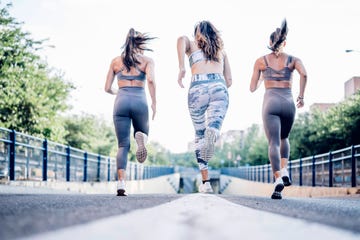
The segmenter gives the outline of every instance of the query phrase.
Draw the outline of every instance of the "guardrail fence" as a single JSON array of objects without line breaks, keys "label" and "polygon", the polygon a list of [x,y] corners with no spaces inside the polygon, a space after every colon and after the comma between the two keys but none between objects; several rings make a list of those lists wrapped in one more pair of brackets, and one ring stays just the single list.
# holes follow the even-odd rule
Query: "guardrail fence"
[{"label": "guardrail fence", "polygon": [[[92,153],[43,139],[35,137],[4,128],[0,128],[0,178],[4,178],[10,180],[68,181],[82,181],[86,182],[99,181],[113,181],[117,179],[116,159],[110,157]],[[142,164],[132,162],[128,162],[127,171],[127,180],[135,180],[146,179],[174,173],[174,168],[169,166],[149,166]]]},{"label": "guardrail fence", "polygon": [[[355,187],[360,185],[360,144],[342,149],[322,154],[307,157],[289,161],[288,168],[293,184],[301,186],[316,186],[339,187]],[[255,166],[247,166],[227,168],[222,168],[221,173],[222,174],[259,182],[273,182],[273,176],[270,163],[265,165]]]}]

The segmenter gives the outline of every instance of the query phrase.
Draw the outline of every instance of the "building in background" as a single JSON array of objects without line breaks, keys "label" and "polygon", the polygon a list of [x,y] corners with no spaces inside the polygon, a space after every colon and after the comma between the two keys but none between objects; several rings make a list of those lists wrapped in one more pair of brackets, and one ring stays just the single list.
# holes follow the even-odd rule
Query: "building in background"
[{"label": "building in background", "polygon": [[355,76],[345,82],[345,99],[346,99],[354,94],[359,90],[360,90],[360,78],[359,76]]},{"label": "building in background", "polygon": [[[346,99],[353,95],[358,91],[360,90],[360,78],[359,76],[355,76],[345,82],[344,85],[344,95],[345,99]],[[310,106],[310,111],[319,110],[323,112],[327,111],[330,108],[336,105],[336,103],[315,103]]]}]

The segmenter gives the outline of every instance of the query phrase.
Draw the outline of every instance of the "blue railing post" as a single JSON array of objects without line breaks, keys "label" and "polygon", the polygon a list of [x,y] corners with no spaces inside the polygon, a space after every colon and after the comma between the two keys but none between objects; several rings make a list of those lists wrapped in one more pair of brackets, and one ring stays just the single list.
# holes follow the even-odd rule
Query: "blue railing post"
[{"label": "blue railing post", "polygon": [[267,167],[268,171],[267,170],[268,174],[268,183],[270,183],[270,166],[268,163]]},{"label": "blue railing post", "polygon": [[316,185],[316,172],[315,161],[315,157],[313,154],[312,159],[312,186],[315,187]]},{"label": "blue railing post", "polygon": [[70,146],[67,146],[66,151],[66,181],[68,181],[69,183],[70,179]]},{"label": "blue railing post", "polygon": [[108,176],[107,181],[110,181],[110,157],[108,157],[108,175],[107,173]]},{"label": "blue railing post", "polygon": [[332,152],[329,152],[329,187],[333,187],[333,167],[332,156]]},{"label": "blue railing post", "polygon": [[352,187],[356,187],[357,186],[356,173],[356,165],[355,152],[355,148],[353,144],[351,147],[351,185]]},{"label": "blue railing post", "polygon": [[86,151],[84,153],[84,162],[83,177],[83,182],[87,182],[87,171],[88,155]]},{"label": "blue railing post", "polygon": [[263,165],[262,168],[262,182],[265,182],[265,165]]},{"label": "blue railing post", "polygon": [[48,160],[48,144],[47,139],[44,139],[43,144],[43,162],[42,175],[42,179],[43,181],[47,181],[47,176]]},{"label": "blue railing post", "polygon": [[13,130],[9,133],[10,135],[10,142],[11,140],[10,147],[9,165],[9,174],[10,180],[15,180],[15,167],[16,149],[16,134],[15,130]]},{"label": "blue railing post", "polygon": [[302,186],[302,160],[300,157],[299,162],[299,186]]},{"label": "blue railing post", "polygon": [[102,155],[98,154],[98,158],[97,169],[97,181],[100,181],[100,174],[101,160],[101,156]]},{"label": "blue railing post", "polygon": [[292,179],[292,161],[289,160],[288,164],[289,163],[288,171],[289,173],[289,178]]}]

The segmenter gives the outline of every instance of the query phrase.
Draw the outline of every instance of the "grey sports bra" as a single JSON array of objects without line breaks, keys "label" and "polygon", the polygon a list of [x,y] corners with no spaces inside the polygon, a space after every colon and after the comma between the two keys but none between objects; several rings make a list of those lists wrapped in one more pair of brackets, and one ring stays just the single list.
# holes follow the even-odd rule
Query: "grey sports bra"
[{"label": "grey sports bra", "polygon": [[146,77],[146,73],[137,68],[138,69],[140,73],[137,75],[123,75],[122,72],[124,69],[123,67],[119,72],[116,73],[117,79],[120,80],[127,80],[131,81],[134,80],[145,81]]},{"label": "grey sports bra", "polygon": [[290,81],[292,77],[292,74],[293,70],[288,67],[290,63],[291,63],[293,58],[292,56],[288,56],[287,61],[285,67],[280,70],[276,70],[268,66],[268,62],[267,61],[266,56],[263,57],[266,65],[266,69],[262,71],[263,76],[264,80],[286,81]]},{"label": "grey sports bra", "polygon": [[200,49],[197,50],[190,54],[189,59],[190,67],[194,64],[200,61],[204,61],[208,60],[205,56],[202,50]]}]

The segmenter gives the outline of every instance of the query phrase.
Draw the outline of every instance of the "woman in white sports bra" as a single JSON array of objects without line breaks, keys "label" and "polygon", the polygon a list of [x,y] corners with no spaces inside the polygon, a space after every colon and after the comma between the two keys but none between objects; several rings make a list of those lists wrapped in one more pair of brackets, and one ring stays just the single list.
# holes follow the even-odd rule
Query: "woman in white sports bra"
[{"label": "woman in white sports bra", "polygon": [[191,82],[188,94],[188,107],[195,131],[195,154],[202,177],[202,183],[199,187],[199,192],[208,193],[213,192],[208,173],[208,162],[212,157],[214,153],[214,145],[220,135],[220,130],[228,108],[229,102],[228,88],[232,83],[231,71],[227,56],[223,48],[223,42],[218,31],[210,21],[202,21],[195,26],[194,33],[195,40],[190,41],[188,37],[184,36],[179,37],[177,41],[177,48],[179,67],[178,83],[180,87],[184,88],[182,81],[185,76],[186,71],[185,64],[185,55],[188,56],[191,69]]}]

